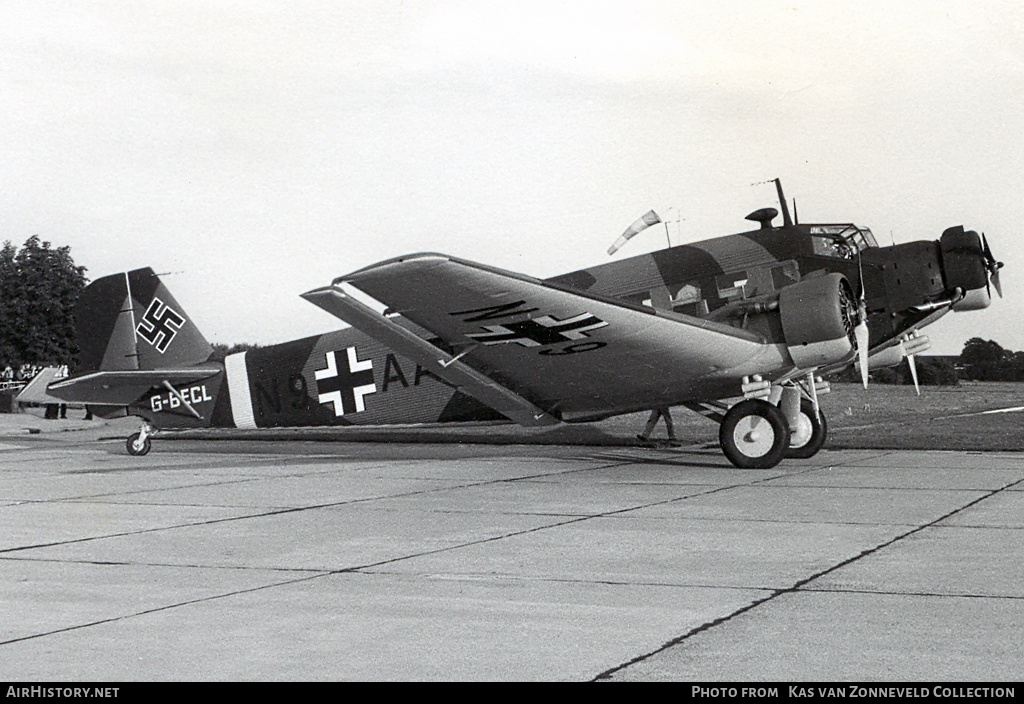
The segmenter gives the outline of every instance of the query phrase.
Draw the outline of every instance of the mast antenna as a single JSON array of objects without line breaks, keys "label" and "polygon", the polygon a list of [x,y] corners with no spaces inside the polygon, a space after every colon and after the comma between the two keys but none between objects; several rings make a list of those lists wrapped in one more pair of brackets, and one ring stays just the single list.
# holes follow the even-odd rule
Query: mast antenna
[{"label": "mast antenna", "polygon": [[785,227],[793,227],[793,222],[791,218],[786,200],[784,196],[780,178],[775,178],[774,180],[776,187],[781,208]]}]

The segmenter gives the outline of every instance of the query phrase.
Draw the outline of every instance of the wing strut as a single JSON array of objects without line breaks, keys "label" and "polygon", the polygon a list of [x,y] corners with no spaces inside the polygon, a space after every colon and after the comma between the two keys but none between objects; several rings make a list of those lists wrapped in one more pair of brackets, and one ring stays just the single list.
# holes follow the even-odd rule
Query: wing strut
[{"label": "wing strut", "polygon": [[374,338],[512,420],[524,426],[542,426],[558,424],[558,419],[528,400],[461,361],[462,356],[472,351],[472,347],[455,356],[446,355],[443,351],[352,297],[339,287],[329,286],[304,293],[302,297]]},{"label": "wing strut", "polygon": [[203,420],[203,417],[188,401],[166,378],[162,383],[164,387],[168,389],[179,401],[189,411],[199,420]]}]

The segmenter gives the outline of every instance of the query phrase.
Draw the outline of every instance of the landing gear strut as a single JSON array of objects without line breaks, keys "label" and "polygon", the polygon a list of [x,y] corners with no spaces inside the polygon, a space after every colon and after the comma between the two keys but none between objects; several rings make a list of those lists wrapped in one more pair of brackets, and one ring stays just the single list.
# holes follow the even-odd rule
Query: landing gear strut
[{"label": "landing gear strut", "polygon": [[791,429],[790,446],[785,456],[789,458],[806,459],[814,456],[823,446],[827,436],[827,424],[824,414],[815,412],[813,403],[807,399],[801,399],[799,414],[796,422]]},{"label": "landing gear strut", "polygon": [[818,393],[828,393],[828,384],[808,373],[806,381],[798,383],[792,380],[779,383],[770,382],[759,377],[744,378],[742,387],[745,399],[729,408],[717,401],[686,403],[686,407],[720,424],[719,439],[723,452],[735,467],[764,469],[774,467],[784,458],[806,459],[814,456],[824,445],[828,433],[827,423],[817,404]]},{"label": "landing gear strut", "polygon": [[151,449],[151,441],[150,437],[153,433],[153,428],[148,423],[143,425],[139,432],[133,434],[127,438],[126,445],[127,450],[130,455],[137,456],[146,455]]}]

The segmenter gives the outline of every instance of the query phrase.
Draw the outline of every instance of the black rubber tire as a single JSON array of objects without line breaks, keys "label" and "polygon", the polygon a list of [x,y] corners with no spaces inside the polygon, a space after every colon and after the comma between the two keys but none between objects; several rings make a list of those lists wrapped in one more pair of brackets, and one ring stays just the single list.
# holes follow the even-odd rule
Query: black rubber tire
[{"label": "black rubber tire", "polygon": [[141,433],[137,432],[127,438],[126,447],[129,454],[135,456],[142,456],[148,454],[151,449],[151,440],[147,437],[140,446],[137,444],[138,440],[141,436]]},{"label": "black rubber tire", "polygon": [[801,415],[806,417],[807,421],[812,424],[812,433],[810,439],[801,446],[796,447],[791,444],[785,455],[787,458],[806,459],[813,457],[823,446],[827,438],[828,429],[826,419],[820,408],[816,419],[812,402],[807,399],[802,399],[800,409]]},{"label": "black rubber tire", "polygon": [[[742,469],[764,469],[776,466],[784,457],[788,449],[790,433],[785,417],[777,407],[761,399],[749,399],[736,404],[726,413],[720,427],[719,439],[723,452],[733,465]],[[765,421],[752,421],[755,417]],[[757,435],[753,432],[756,427]]]}]

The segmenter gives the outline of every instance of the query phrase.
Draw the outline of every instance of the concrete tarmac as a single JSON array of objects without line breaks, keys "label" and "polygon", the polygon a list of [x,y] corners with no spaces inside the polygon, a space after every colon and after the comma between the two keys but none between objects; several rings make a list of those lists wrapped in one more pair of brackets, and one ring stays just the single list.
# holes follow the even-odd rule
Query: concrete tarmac
[{"label": "concrete tarmac", "polygon": [[1024,455],[1005,453],[830,451],[768,470],[735,470],[716,448],[642,448],[628,445],[330,442],[301,440],[157,439],[148,457],[127,456],[122,426],[40,420],[34,433],[10,426],[0,443],[0,679],[15,681],[491,680],[610,681],[1016,681],[1024,667]]}]

